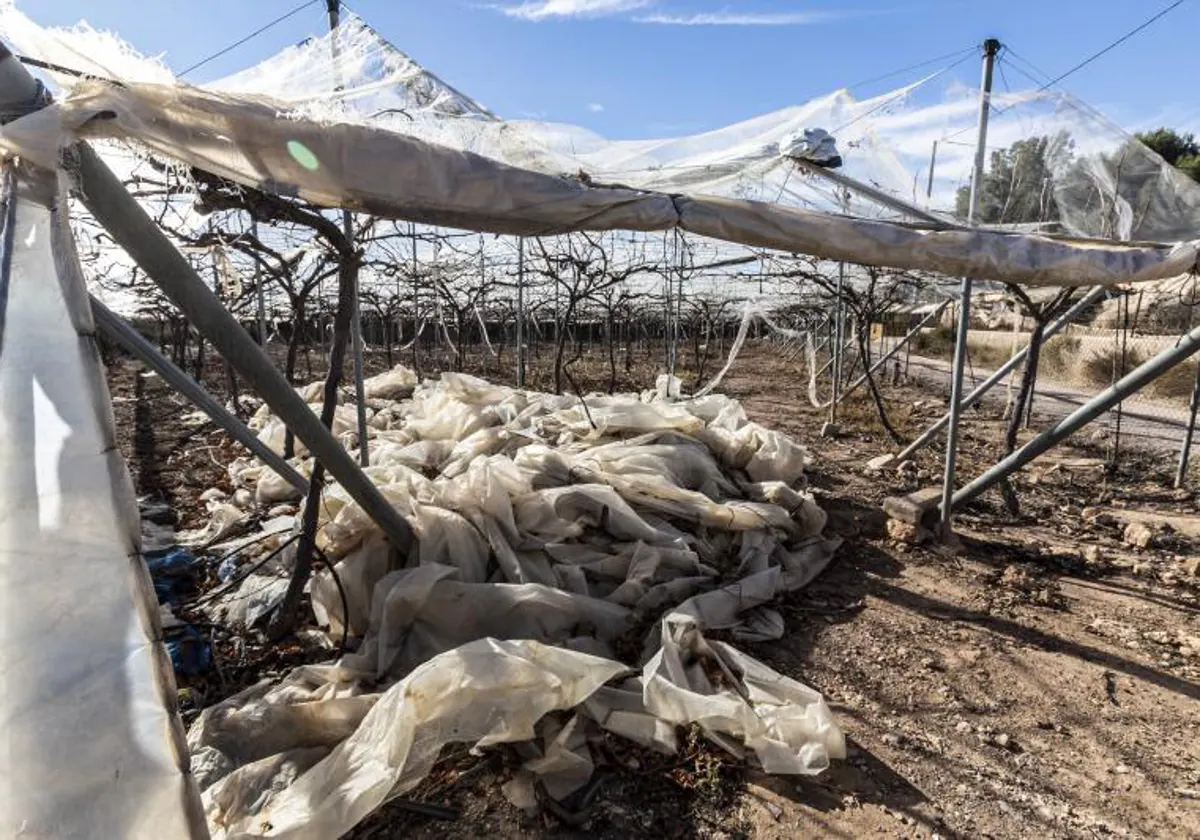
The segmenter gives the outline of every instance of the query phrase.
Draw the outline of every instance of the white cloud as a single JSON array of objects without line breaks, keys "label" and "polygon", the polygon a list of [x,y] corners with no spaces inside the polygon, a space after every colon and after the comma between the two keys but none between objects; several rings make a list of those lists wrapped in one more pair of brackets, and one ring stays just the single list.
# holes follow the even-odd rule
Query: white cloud
[{"label": "white cloud", "polygon": [[633,11],[650,5],[654,0],[527,0],[519,5],[498,5],[493,7],[507,16],[529,21],[540,21],[554,19],[601,17]]},{"label": "white cloud", "polygon": [[593,113],[601,113],[605,111],[605,107],[601,104],[592,102],[587,105],[587,110]]},{"label": "white cloud", "polygon": [[740,12],[715,12],[717,13],[673,14],[656,14],[641,16],[634,19],[637,23],[683,26],[788,26],[816,24],[849,16],[845,13],[835,12],[794,12],[772,13]]}]

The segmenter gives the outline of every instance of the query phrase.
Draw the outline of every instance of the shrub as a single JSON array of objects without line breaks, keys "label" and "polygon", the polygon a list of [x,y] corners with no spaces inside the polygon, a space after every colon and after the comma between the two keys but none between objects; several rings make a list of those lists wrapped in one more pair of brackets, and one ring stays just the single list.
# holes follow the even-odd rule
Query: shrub
[{"label": "shrub", "polygon": [[1120,349],[1110,347],[1102,350],[1095,350],[1084,359],[1081,368],[1081,374],[1084,380],[1091,385],[1098,386],[1110,384],[1115,378],[1119,379],[1145,362],[1148,358],[1145,353],[1135,348],[1128,348],[1125,353],[1124,366],[1120,362]]},{"label": "shrub", "polygon": [[912,349],[915,354],[937,358],[949,358],[953,356],[956,339],[954,330],[951,326],[940,325],[935,327],[921,331],[912,340]]},{"label": "shrub", "polygon": [[1078,359],[1082,342],[1078,337],[1066,335],[1055,335],[1043,344],[1039,364],[1039,372],[1049,373],[1069,376]]}]

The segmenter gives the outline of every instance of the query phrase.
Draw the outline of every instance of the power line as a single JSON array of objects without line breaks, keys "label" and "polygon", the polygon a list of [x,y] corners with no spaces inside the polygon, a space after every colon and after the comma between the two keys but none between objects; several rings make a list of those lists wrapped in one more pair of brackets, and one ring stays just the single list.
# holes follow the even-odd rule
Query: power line
[{"label": "power line", "polygon": [[[1050,75],[1035,65],[1031,61],[1020,54],[1010,47],[1005,50],[1006,55],[1020,62],[1030,68],[1026,71],[1021,69],[1019,65],[1011,65],[1019,72],[1020,72],[1036,85],[1040,86],[1044,84],[1046,79],[1050,79]],[[1033,74],[1037,74],[1040,78],[1035,78]]]},{"label": "power line", "polygon": [[241,46],[256,37],[264,33],[280,23],[294,16],[322,0],[309,0],[226,47],[185,69],[178,74],[180,78]]}]

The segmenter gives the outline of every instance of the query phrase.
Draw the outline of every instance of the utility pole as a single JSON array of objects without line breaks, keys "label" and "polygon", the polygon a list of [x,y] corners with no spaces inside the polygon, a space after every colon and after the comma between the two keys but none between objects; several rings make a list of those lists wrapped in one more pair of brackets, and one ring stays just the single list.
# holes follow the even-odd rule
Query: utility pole
[{"label": "utility pole", "polygon": [[[359,444],[359,462],[364,467],[369,466],[369,455],[364,378],[364,347],[359,296],[359,278],[356,270],[351,303],[351,339]],[[339,24],[340,0],[326,0],[331,38],[331,49],[336,81],[336,90],[341,90],[343,81],[341,76],[340,53],[336,33]],[[342,227],[344,235],[353,248],[355,241],[352,213],[347,210],[342,210]]]},{"label": "utility pole", "polygon": [[[955,488],[956,458],[962,405],[963,375],[966,362],[970,320],[970,301],[972,289],[972,279],[966,276],[962,280],[953,368],[941,510],[941,538],[948,543],[952,539],[952,504]],[[984,175],[988,126],[995,60],[1002,44],[996,39],[987,39],[983,45],[983,74],[979,109],[977,145],[970,191],[967,224],[974,225]]]}]

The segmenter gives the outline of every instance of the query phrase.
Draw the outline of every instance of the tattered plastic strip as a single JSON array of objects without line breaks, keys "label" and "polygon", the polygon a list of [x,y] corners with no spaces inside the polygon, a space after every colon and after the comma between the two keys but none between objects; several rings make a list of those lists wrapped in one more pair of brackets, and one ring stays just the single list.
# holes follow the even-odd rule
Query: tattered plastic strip
[{"label": "tattered plastic strip", "polygon": [[0,278],[0,311],[5,314],[0,345],[0,510],[0,687],[0,837],[120,837],[203,838],[207,833],[175,704],[176,690],[159,623],[157,601],[139,550],[140,530],[132,484],[115,438],[110,398],[95,339],[89,300],[67,220],[67,192],[50,176],[6,168],[4,274]]},{"label": "tattered plastic strip", "polygon": [[927,230],[904,225],[844,217],[770,204],[705,196],[675,196],[607,186],[525,170],[374,127],[282,118],[290,109],[271,100],[215,94],[188,86],[80,84],[68,99],[13,122],[0,135],[0,148],[49,168],[58,166],[60,151],[78,139],[93,137],[136,140],[155,152],[241,184],[323,205],[422,223],[494,233],[533,236],[620,229],[639,231],[681,229],[723,241],[834,260],[1031,285],[1109,285],[1165,279],[1196,270],[1200,257],[1200,240],[1165,246],[1139,246],[1062,240],[982,229]]}]

